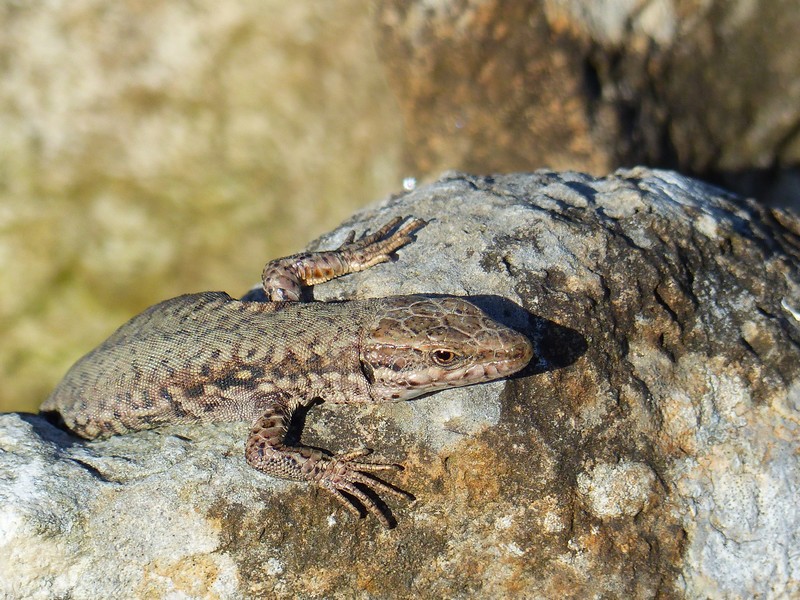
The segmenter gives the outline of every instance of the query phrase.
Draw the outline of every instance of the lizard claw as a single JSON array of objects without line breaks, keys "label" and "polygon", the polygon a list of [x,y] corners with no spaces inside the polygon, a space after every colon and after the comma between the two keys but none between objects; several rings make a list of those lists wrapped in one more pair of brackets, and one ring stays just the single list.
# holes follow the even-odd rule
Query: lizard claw
[{"label": "lizard claw", "polygon": [[370,449],[360,449],[337,455],[329,460],[317,479],[317,483],[336,498],[349,512],[360,518],[363,515],[351,498],[354,498],[387,529],[392,528],[394,524],[387,509],[381,506],[382,502],[378,495],[379,491],[403,500],[415,500],[414,496],[383,481],[370,473],[402,470],[403,466],[392,463],[370,463],[357,460],[371,453]]}]

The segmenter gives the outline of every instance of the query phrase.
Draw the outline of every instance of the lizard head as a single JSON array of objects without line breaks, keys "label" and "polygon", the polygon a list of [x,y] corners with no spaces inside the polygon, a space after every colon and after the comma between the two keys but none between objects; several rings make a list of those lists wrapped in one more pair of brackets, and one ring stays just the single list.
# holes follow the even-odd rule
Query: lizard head
[{"label": "lizard head", "polygon": [[373,325],[365,330],[360,351],[360,359],[362,370],[370,384],[372,397],[376,400],[404,400],[438,390],[475,384],[511,375],[527,365],[533,354],[531,343],[525,336],[495,321],[470,302],[456,297],[427,298],[410,296],[390,298]]}]

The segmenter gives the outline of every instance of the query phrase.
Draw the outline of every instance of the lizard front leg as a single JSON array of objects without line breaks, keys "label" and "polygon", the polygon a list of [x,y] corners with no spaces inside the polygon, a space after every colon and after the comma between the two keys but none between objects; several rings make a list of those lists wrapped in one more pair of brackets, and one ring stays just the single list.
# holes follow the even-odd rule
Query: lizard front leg
[{"label": "lizard front leg", "polygon": [[246,445],[245,455],[248,463],[259,471],[280,478],[312,482],[332,494],[349,511],[359,518],[362,514],[345,494],[358,499],[367,511],[376,517],[385,528],[392,528],[392,523],[376,501],[359,486],[365,487],[375,494],[381,491],[402,499],[413,500],[413,495],[388,485],[369,473],[402,470],[399,465],[387,463],[370,463],[357,460],[372,452],[366,448],[331,456],[318,449],[300,444],[287,445],[286,440],[293,413],[302,405],[298,401],[281,397],[273,400],[251,429]]},{"label": "lizard front leg", "polygon": [[372,234],[365,234],[355,241],[355,232],[351,231],[344,243],[337,250],[297,254],[269,262],[264,268],[262,275],[263,288],[270,301],[299,301],[302,288],[325,282],[340,276],[366,269],[374,265],[388,260],[392,252],[412,241],[411,235],[426,224],[424,220],[413,218],[389,235],[392,230],[403,221],[403,217],[397,217]]}]

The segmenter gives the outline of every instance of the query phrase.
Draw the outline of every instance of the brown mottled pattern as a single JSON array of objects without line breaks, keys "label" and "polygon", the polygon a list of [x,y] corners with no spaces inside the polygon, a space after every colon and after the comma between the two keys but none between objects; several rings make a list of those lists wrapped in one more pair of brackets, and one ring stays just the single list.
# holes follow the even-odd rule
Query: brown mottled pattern
[{"label": "brown mottled pattern", "polygon": [[240,302],[219,291],[181,296],[158,304],[126,323],[101,345],[75,364],[43,405],[42,410],[58,410],[70,429],[82,437],[93,438],[149,428],[168,423],[207,421],[253,421],[263,413],[271,395],[279,391],[324,397],[332,402],[366,400],[369,393],[362,376],[351,381],[341,377],[335,381],[335,388],[326,382],[326,373],[361,373],[356,343],[364,319],[369,320],[377,307],[368,302],[290,304],[280,309],[276,303]]},{"label": "brown mottled pattern", "polygon": [[393,524],[368,491],[379,491],[406,498],[411,496],[370,474],[399,469],[398,465],[360,461],[369,451],[357,450],[336,456],[306,446],[285,444],[294,411],[311,405],[318,398],[334,403],[375,402],[406,399],[439,389],[474,384],[508,375],[527,365],[533,352],[527,338],[499,324],[463,298],[404,296],[331,303],[274,300],[299,297],[302,286],[320,282],[388,260],[390,253],[411,241],[410,235],[425,223],[413,219],[389,234],[401,221],[397,218],[378,231],[354,241],[352,234],[338,250],[278,259],[265,267],[264,286],[272,302],[236,301],[221,291],[184,295],[153,306],[118,329],[110,338],[75,364],[41,407],[42,412],[56,414],[72,432],[89,439],[181,422],[244,421],[253,423],[244,454],[251,466],[277,477],[314,482],[334,495],[351,513],[360,514],[350,499],[356,499],[387,528]]}]

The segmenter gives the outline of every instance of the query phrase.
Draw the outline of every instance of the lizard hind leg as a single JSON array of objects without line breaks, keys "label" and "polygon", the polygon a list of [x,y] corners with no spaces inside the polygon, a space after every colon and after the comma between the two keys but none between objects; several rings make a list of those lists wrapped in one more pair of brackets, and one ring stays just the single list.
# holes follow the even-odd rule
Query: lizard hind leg
[{"label": "lizard hind leg", "polygon": [[320,449],[296,443],[290,446],[286,442],[295,409],[288,402],[274,401],[254,425],[247,440],[245,454],[248,463],[259,471],[275,477],[313,483],[330,493],[352,513],[360,517],[362,513],[350,498],[355,499],[387,529],[393,526],[388,509],[383,506],[378,491],[403,499],[414,500],[412,495],[381,480],[371,473],[402,470],[400,466],[392,463],[366,462],[358,460],[371,452],[361,449],[333,456]]}]

